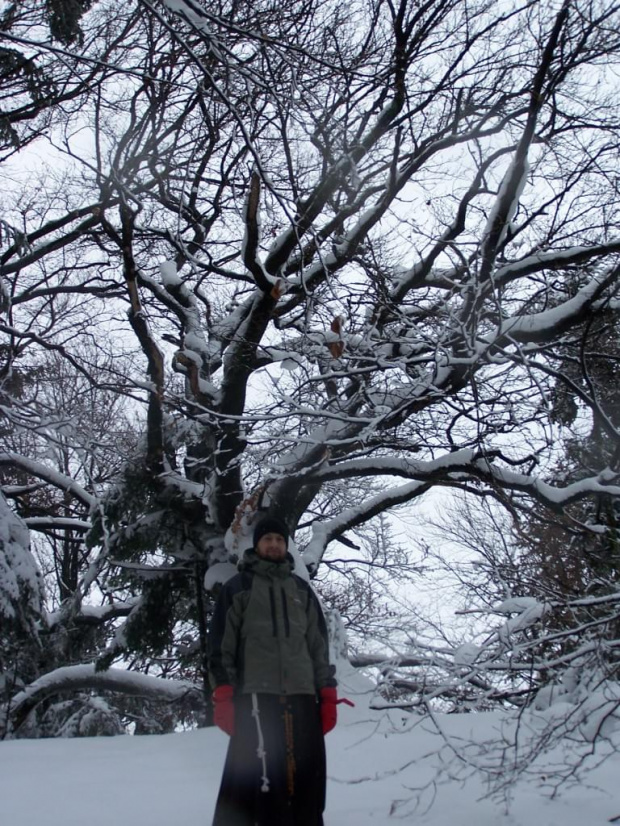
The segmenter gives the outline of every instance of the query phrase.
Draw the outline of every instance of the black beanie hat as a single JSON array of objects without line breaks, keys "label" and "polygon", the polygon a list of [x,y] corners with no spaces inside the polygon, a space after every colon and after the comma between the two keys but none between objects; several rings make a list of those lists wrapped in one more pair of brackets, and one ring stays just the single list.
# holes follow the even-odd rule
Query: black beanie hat
[{"label": "black beanie hat", "polygon": [[289,537],[289,531],[286,525],[280,520],[274,517],[265,517],[256,524],[253,535],[253,544],[255,548],[261,538],[266,534],[273,533],[283,536],[288,545]]}]

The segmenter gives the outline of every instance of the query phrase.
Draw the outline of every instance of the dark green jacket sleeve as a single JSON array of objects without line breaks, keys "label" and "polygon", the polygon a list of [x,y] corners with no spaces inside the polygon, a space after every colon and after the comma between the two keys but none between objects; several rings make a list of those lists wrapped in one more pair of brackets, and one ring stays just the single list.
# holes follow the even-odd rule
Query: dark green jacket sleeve
[{"label": "dark green jacket sleeve", "polygon": [[212,688],[225,684],[237,685],[237,667],[236,663],[239,644],[239,631],[241,619],[239,614],[238,596],[243,586],[242,578],[238,575],[224,584],[217,600],[213,616],[209,627],[208,654],[208,668],[209,678]]},{"label": "dark green jacket sleeve", "polygon": [[319,602],[311,586],[302,581],[304,588],[307,592],[308,605],[307,609],[308,615],[308,628],[306,637],[309,652],[313,662],[316,686],[317,690],[330,686],[336,686],[337,682],[335,678],[335,667],[329,663],[329,648],[328,633],[324,615]]}]

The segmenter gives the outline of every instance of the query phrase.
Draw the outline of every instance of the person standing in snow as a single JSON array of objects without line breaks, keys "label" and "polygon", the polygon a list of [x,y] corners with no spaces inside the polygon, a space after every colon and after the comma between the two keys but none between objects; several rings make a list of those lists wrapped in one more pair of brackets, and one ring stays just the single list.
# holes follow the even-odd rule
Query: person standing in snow
[{"label": "person standing in snow", "polygon": [[209,677],[213,688],[214,723],[231,736],[212,826],[323,826],[326,778],[324,736],[337,722],[337,692],[334,667],[329,664],[326,624],[318,601],[309,584],[291,572],[295,561],[287,551],[289,531],[280,519],[263,518],[254,529],[253,548],[245,552],[237,574],[222,586],[210,627]]}]

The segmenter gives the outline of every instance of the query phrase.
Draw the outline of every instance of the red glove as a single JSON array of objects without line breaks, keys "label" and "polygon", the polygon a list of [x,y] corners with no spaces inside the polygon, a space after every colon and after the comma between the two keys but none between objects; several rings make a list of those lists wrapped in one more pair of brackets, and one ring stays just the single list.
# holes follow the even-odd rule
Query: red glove
[{"label": "red glove", "polygon": [[322,729],[324,735],[333,729],[337,722],[337,704],[344,703],[354,707],[354,703],[347,699],[338,699],[337,694],[337,689],[334,687],[325,687],[319,691]]},{"label": "red glove", "polygon": [[230,685],[224,684],[216,687],[212,694],[213,708],[213,719],[215,724],[226,733],[231,736],[235,733],[235,711],[233,699],[234,693],[234,688]]}]

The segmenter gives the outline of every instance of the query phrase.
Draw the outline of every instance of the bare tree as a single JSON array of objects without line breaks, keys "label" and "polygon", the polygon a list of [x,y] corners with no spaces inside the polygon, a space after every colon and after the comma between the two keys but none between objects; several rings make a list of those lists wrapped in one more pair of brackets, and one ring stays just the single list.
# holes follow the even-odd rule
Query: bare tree
[{"label": "bare tree", "polygon": [[[550,476],[556,435],[550,400],[568,359],[579,359],[585,322],[617,312],[620,238],[617,233],[617,92],[612,79],[619,46],[618,7],[607,2],[497,4],[444,0],[359,3],[342,10],[338,4],[141,2],[96,8],[81,18],[84,38],[64,47],[75,66],[105,68],[69,104],[59,99],[45,137],[61,167],[34,191],[18,189],[3,221],[15,229],[1,258],[7,366],[52,350],[94,385],[102,381],[82,344],[90,339],[120,360],[116,382],[107,376],[104,384],[143,410],[144,440],[105,492],[15,451],[5,451],[0,461],[88,506],[94,559],[77,590],[85,596],[93,585],[140,597],[102,662],[139,647],[146,628],[155,629],[149,651],[162,653],[179,623],[205,629],[201,573],[243,551],[256,514],[274,509],[310,531],[299,564],[314,576],[331,542],[348,540],[371,519],[440,485],[511,498],[516,508],[541,504],[555,510],[592,495],[619,496],[618,467],[594,464],[585,476],[555,484]],[[618,429],[586,390],[579,401],[617,447]],[[47,56],[55,49],[28,26],[23,41]],[[113,595],[103,621],[118,616]]]}]

